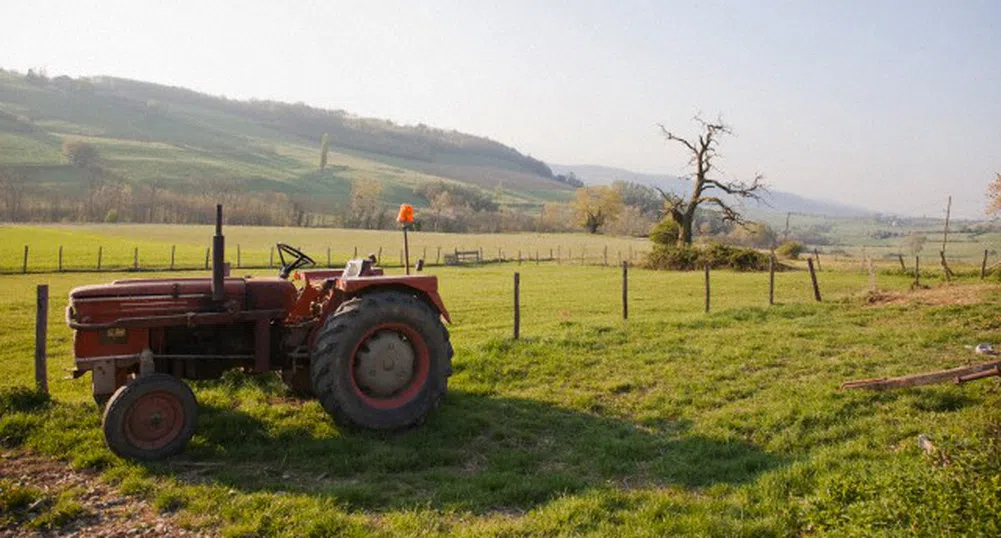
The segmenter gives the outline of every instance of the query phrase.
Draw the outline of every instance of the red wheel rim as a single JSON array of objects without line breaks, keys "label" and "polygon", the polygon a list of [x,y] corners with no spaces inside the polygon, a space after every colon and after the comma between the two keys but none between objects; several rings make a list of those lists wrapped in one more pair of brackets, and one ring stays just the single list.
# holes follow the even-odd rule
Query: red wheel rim
[{"label": "red wheel rim", "polygon": [[134,446],[146,450],[156,450],[165,447],[177,437],[182,430],[185,419],[185,414],[182,402],[174,395],[166,391],[155,391],[140,396],[129,409],[125,417],[125,436]]},{"label": "red wheel rim", "polygon": [[[369,329],[357,343],[353,349],[351,355],[349,375],[352,387],[357,396],[370,406],[379,409],[392,409],[397,408],[409,402],[419,393],[426,383],[429,375],[430,366],[429,351],[424,338],[410,326],[400,323],[385,323]],[[359,350],[374,336],[385,331],[394,332],[405,339],[413,353],[413,370],[409,380],[404,386],[387,396],[379,396],[369,393],[360,386],[356,370],[359,362]]]}]

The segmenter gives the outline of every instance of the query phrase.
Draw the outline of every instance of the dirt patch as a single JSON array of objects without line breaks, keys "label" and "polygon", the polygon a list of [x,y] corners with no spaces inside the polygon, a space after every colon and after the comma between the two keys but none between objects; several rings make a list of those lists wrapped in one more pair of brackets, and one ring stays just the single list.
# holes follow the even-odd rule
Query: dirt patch
[{"label": "dirt patch", "polygon": [[863,298],[866,304],[874,306],[915,304],[920,305],[970,305],[984,302],[991,292],[1001,291],[1001,286],[993,285],[977,284],[979,285],[948,285],[927,289],[918,289],[908,292],[870,292]]},{"label": "dirt patch", "polygon": [[[0,479],[14,488],[25,488],[41,493],[39,499],[27,505],[17,514],[19,521],[4,523],[0,520],[0,538],[30,536],[95,537],[211,536],[211,534],[185,530],[173,522],[170,516],[159,514],[143,500],[122,494],[101,480],[95,472],[73,470],[64,463],[51,459],[24,453],[0,453]],[[60,496],[69,498],[76,507],[71,518],[60,522],[57,528],[38,530],[30,528],[31,521],[43,516],[46,505]]]}]

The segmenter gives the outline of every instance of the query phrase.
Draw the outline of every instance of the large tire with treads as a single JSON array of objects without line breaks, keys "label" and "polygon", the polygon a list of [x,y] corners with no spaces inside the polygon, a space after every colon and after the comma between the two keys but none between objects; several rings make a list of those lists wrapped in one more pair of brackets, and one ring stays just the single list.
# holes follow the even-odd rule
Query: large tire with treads
[{"label": "large tire with treads", "polygon": [[421,424],[440,403],[446,392],[453,352],[448,333],[437,311],[416,295],[400,291],[385,291],[372,293],[346,301],[325,322],[314,343],[310,363],[313,388],[321,404],[340,426],[380,430],[401,429]]}]

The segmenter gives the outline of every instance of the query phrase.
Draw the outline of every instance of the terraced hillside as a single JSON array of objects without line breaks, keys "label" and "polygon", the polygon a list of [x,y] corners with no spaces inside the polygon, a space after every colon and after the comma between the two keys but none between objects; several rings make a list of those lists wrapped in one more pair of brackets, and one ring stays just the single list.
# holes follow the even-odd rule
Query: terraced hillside
[{"label": "terraced hillside", "polygon": [[[320,110],[306,105],[261,101],[235,101],[178,88],[107,77],[81,79],[40,77],[0,71],[0,171],[13,172],[34,188],[58,190],[67,197],[84,191],[89,178],[86,169],[72,166],[60,148],[67,137],[88,142],[98,150],[102,168],[126,182],[141,184],[156,183],[160,188],[188,192],[224,187],[235,192],[280,192],[319,213],[344,203],[356,178],[378,179],[383,184],[382,199],[386,203],[420,202],[413,190],[423,181],[438,179],[472,184],[496,194],[502,206],[531,208],[549,200],[567,200],[572,189],[554,180],[548,165],[490,139],[423,126],[401,126],[382,120],[355,117],[343,111]],[[325,132],[330,135],[331,149],[325,170],[319,170],[320,140]]]}]

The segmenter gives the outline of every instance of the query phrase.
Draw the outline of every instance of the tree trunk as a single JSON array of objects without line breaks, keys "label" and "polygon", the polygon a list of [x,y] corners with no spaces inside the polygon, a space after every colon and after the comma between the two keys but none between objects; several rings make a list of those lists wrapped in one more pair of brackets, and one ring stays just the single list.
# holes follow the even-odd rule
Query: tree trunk
[{"label": "tree trunk", "polygon": [[684,247],[692,243],[693,235],[694,211],[687,211],[682,214],[682,222],[679,223],[679,233],[677,243],[677,247]]}]

